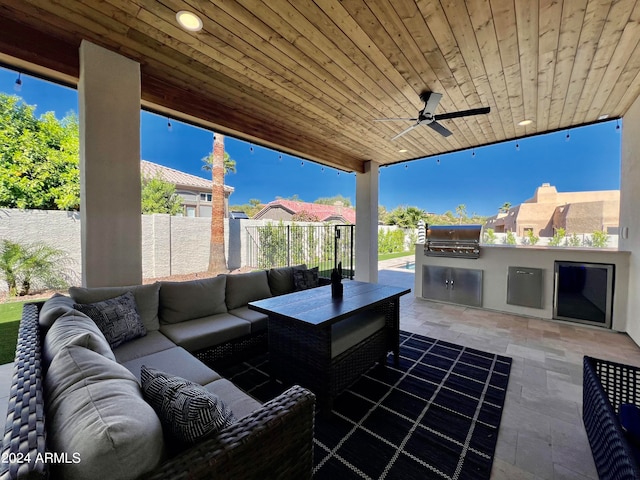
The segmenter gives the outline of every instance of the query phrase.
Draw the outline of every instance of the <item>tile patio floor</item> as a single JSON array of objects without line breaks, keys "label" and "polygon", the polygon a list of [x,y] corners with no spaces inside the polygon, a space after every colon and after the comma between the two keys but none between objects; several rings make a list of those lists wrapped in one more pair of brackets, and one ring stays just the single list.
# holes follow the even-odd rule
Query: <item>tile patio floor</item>
[{"label": "tile patio floor", "polygon": [[[598,479],[581,418],[582,400],[582,358],[584,354],[640,365],[640,349],[627,335],[568,323],[561,323],[426,301],[417,299],[412,292],[401,299],[401,329],[475,348],[512,357],[513,363],[491,478],[496,480],[545,479],[553,480],[576,479]],[[413,288],[413,272],[404,267],[411,257],[380,262],[379,282]],[[12,364],[0,365],[0,411],[5,413],[12,372]]]},{"label": "tile patio floor", "polygon": [[[401,329],[513,358],[512,368],[491,478],[496,480],[531,479],[598,479],[582,421],[582,359],[585,354],[640,366],[640,348],[627,335],[571,323],[550,321],[438,303],[416,299],[413,293],[401,298]],[[381,262],[378,282],[413,288],[413,272],[403,268],[407,259]]]}]

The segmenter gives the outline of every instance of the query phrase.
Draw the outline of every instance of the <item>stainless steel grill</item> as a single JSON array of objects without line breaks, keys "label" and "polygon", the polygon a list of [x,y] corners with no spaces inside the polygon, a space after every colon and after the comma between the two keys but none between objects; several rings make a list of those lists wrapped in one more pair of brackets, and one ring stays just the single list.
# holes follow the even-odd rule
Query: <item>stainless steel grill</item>
[{"label": "stainless steel grill", "polygon": [[480,249],[479,244],[482,225],[435,225],[428,227],[426,240],[424,250],[425,255],[430,256],[438,256],[477,259],[480,255]]}]

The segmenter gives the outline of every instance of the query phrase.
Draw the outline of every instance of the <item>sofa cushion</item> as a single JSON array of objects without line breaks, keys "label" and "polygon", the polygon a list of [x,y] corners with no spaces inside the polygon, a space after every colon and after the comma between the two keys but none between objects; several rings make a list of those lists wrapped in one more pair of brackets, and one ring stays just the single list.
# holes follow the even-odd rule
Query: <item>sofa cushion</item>
[{"label": "sofa cushion", "polygon": [[384,313],[371,310],[365,310],[332,325],[331,357],[334,358],[365,339],[385,326],[386,320]]},{"label": "sofa cushion", "polygon": [[183,282],[161,282],[160,295],[160,305],[159,316],[163,324],[172,324],[203,317],[227,312],[225,301],[225,290],[226,280],[225,275],[215,277]]},{"label": "sofa cushion", "polygon": [[139,337],[146,335],[146,330],[142,322],[138,312],[134,296],[131,291],[117,297],[99,302],[88,304],[76,304],[75,308],[88,316],[93,320],[103,333],[113,349],[121,344]]},{"label": "sofa cushion", "polygon": [[306,269],[306,264],[302,264],[294,267],[289,267],[271,268],[268,272],[268,281],[271,292],[273,296],[276,296],[290,293],[294,291],[293,268]]},{"label": "sofa cushion", "polygon": [[98,287],[94,288],[72,287],[69,289],[69,293],[76,303],[93,303],[105,300],[119,296],[129,291],[133,293],[136,303],[138,312],[147,331],[158,330],[159,326],[158,316],[160,283],[155,281],[155,283],[146,285],[121,286],[115,287]]},{"label": "sofa cushion", "polygon": [[237,274],[226,275],[226,303],[228,310],[230,310],[245,306],[250,302],[267,298],[272,297],[266,270]]},{"label": "sofa cushion", "polygon": [[223,378],[203,386],[206,390],[215,394],[228,405],[233,412],[236,418],[241,419],[261,407],[260,403],[252,397],[241,390],[228,380]]},{"label": "sofa cushion", "polygon": [[45,331],[51,327],[55,320],[65,313],[74,309],[74,300],[67,296],[56,293],[42,305],[39,314],[39,323],[41,328]]},{"label": "sofa cushion", "polygon": [[212,382],[221,378],[220,375],[181,347],[173,347],[173,348],[154,353],[143,357],[132,359],[122,364],[125,367],[140,381],[142,376],[140,376],[141,368],[144,365],[187,379],[195,383],[202,385]]},{"label": "sofa cushion", "polygon": [[150,331],[146,336],[138,338],[134,341],[123,343],[112,351],[117,362],[121,363],[172,348],[176,347],[176,344],[169,339],[159,331]]},{"label": "sofa cushion", "polygon": [[105,478],[107,471],[109,479],[133,479],[158,466],[163,459],[164,449],[162,426],[152,407],[145,402],[136,379],[122,366],[90,350],[77,346],[68,346],[55,358],[45,379],[45,388],[47,428],[47,441],[54,452],[67,454],[72,461],[52,464],[53,477],[71,479]]},{"label": "sofa cushion", "polygon": [[629,439],[636,447],[640,447],[640,407],[634,404],[625,403],[620,405],[618,415],[620,423],[626,435]]},{"label": "sofa cushion", "polygon": [[143,396],[156,412],[163,426],[164,431],[182,445],[192,445],[205,438],[213,435],[235,422],[236,418],[230,408],[216,395],[203,387],[183,378],[170,375],[150,367],[142,366],[141,375]]},{"label": "sofa cushion", "polygon": [[178,345],[191,352],[193,352],[224,343],[251,333],[251,325],[249,322],[231,314],[225,313],[182,322],[175,324],[167,324],[161,326],[161,332]]},{"label": "sofa cushion", "polygon": [[268,315],[252,310],[247,306],[237,308],[229,311],[229,314],[231,314],[251,323],[251,332],[254,333],[267,330],[268,324]]},{"label": "sofa cushion", "polygon": [[48,331],[44,339],[42,351],[42,358],[45,369],[47,369],[54,358],[64,347],[70,344],[80,345],[96,352],[112,361],[115,361],[115,357],[106,339],[103,334],[97,326],[90,318],[76,310],[72,310],[59,317]]},{"label": "sofa cushion", "polygon": [[318,266],[310,269],[293,268],[293,272],[294,290],[297,291],[306,290],[306,289],[318,287],[319,283],[318,275],[319,271]]}]

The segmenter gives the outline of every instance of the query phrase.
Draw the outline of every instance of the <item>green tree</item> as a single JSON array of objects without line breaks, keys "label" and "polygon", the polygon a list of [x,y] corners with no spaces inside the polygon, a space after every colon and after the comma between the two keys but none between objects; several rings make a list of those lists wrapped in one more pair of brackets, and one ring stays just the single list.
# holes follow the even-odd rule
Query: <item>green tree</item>
[{"label": "green tree", "polygon": [[511,207],[511,203],[510,202],[506,202],[499,208],[499,212],[507,213]]},{"label": "green tree", "polygon": [[176,215],[182,211],[182,204],[180,196],[176,192],[175,185],[160,178],[160,176],[148,179],[142,179],[142,214],[152,214],[156,213],[165,214]]},{"label": "green tree", "polygon": [[483,236],[483,243],[488,244],[495,244],[496,242],[497,237],[495,233],[494,229],[488,228],[490,229],[485,230]]},{"label": "green tree", "polygon": [[466,206],[465,204],[461,204],[456,207],[456,212],[459,218],[459,223],[462,224],[462,222],[463,218],[467,218],[466,211]]},{"label": "green tree", "polygon": [[38,119],[34,115],[35,107],[25,104],[20,97],[0,94],[0,206],[11,208],[61,210],[78,210],[80,201],[79,172],[79,147],[78,122],[75,114],[70,114],[58,121],[53,112],[47,112]]},{"label": "green tree", "polygon": [[404,246],[405,240],[405,232],[401,229],[390,229],[388,230],[380,230],[378,237],[378,254],[401,252],[405,250]]},{"label": "green tree", "polygon": [[514,233],[515,232],[509,231],[506,234],[504,241],[505,244],[510,245],[516,245],[516,237]]},{"label": "green tree", "polygon": [[323,197],[316,199],[313,203],[319,204],[332,205],[341,204],[346,207],[351,207],[352,205],[350,198],[345,197],[341,195],[336,195],[332,197]]},{"label": "green tree", "polygon": [[417,228],[418,221],[422,219],[426,221],[427,215],[425,211],[415,206],[409,206],[405,207],[399,206],[387,214],[385,218],[385,224],[396,225],[403,228]]},{"label": "green tree", "polygon": [[378,222],[381,223],[385,223],[386,215],[387,217],[388,213],[385,206],[381,205],[378,205]]},{"label": "green tree", "polygon": [[567,245],[571,247],[578,247],[582,245],[582,241],[576,233],[573,233],[572,235],[567,238]]},{"label": "green tree", "polygon": [[566,234],[566,230],[563,228],[558,228],[551,239],[549,240],[548,245],[551,246],[561,246],[562,242],[565,238]]},{"label": "green tree", "polygon": [[525,231],[525,237],[527,241],[531,246],[535,245],[539,242],[540,238],[534,234],[533,230],[532,229]]},{"label": "green tree", "polygon": [[591,238],[591,243],[593,247],[598,248],[603,248],[607,246],[609,237],[604,231],[597,230],[592,233]]},{"label": "green tree", "polygon": [[263,207],[262,202],[258,199],[250,199],[247,204],[233,205],[229,207],[230,211],[241,211],[247,214],[247,216],[251,218],[255,216]]}]

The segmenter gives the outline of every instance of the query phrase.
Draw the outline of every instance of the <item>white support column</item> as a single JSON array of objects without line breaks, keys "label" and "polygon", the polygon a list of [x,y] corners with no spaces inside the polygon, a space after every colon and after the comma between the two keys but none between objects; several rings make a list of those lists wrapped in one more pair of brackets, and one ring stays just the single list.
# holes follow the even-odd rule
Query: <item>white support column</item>
[{"label": "white support column", "polygon": [[80,81],[78,86],[80,142],[82,278],[83,285],[89,287],[140,284],[142,280],[140,155],[140,67],[138,63],[89,42],[83,40],[80,47]]},{"label": "white support column", "polygon": [[378,199],[379,177],[379,164],[369,161],[365,165],[365,172],[356,174],[356,204],[355,253],[355,280],[377,283],[378,279]]},{"label": "white support column", "polygon": [[621,150],[620,216],[619,221],[620,232],[618,249],[631,251],[629,266],[629,278],[628,285],[615,286],[618,288],[628,288],[628,293],[626,331],[636,343],[640,345],[640,317],[638,313],[640,309],[640,297],[637,293],[640,287],[640,215],[638,211],[640,204],[640,154],[640,98],[636,100],[624,117]]}]

